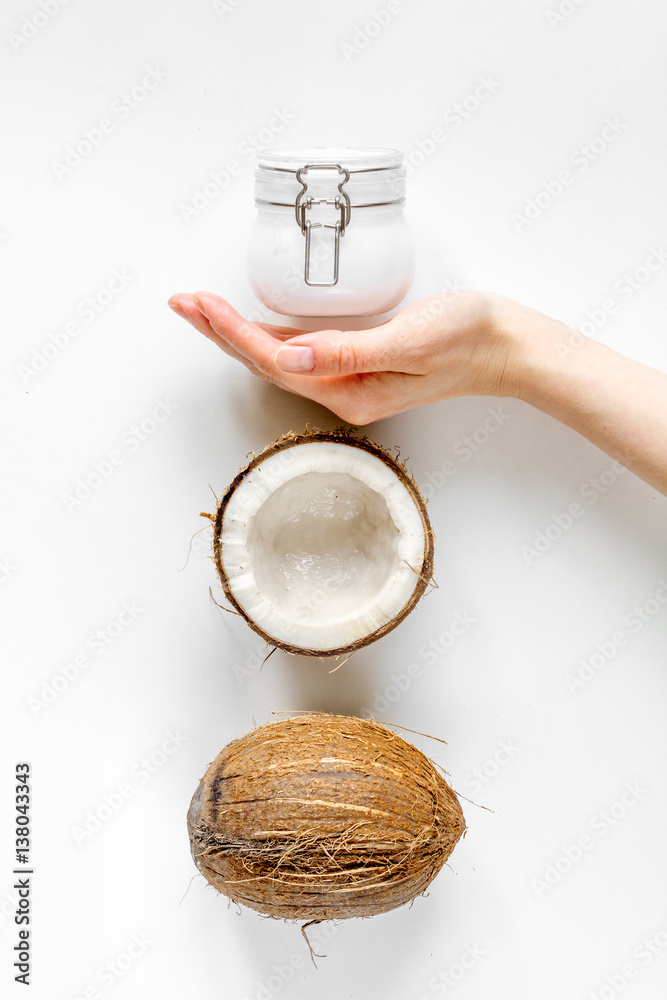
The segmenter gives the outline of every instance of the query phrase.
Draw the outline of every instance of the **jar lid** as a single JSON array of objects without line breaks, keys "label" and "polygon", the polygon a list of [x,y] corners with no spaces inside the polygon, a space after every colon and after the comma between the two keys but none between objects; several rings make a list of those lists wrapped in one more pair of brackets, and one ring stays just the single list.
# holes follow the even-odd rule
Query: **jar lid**
[{"label": "jar lid", "polygon": [[352,173],[383,169],[401,168],[404,155],[398,150],[386,148],[340,147],[304,147],[302,148],[265,150],[258,154],[258,166],[262,168],[296,172],[297,169],[305,164],[331,163],[343,165]]},{"label": "jar lid", "polygon": [[[321,165],[334,168],[334,191],[340,182],[345,188],[337,188],[349,198],[350,207],[373,207],[402,204],[405,197],[405,172],[402,153],[396,149],[347,147],[303,147],[303,148],[267,150],[259,154],[255,174],[255,199],[258,204],[286,207],[295,206],[298,196],[308,189],[309,196],[316,198],[330,197],[332,188],[332,171],[312,169],[299,179],[296,172],[301,168]],[[344,182],[335,172],[337,165],[349,174]]]}]

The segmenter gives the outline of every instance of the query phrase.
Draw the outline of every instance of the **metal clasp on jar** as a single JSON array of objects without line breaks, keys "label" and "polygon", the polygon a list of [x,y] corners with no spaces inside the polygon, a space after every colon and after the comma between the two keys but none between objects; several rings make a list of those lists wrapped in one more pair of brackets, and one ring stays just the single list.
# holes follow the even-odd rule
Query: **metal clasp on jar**
[{"label": "metal clasp on jar", "polygon": [[[295,210],[296,220],[306,238],[305,249],[304,276],[305,283],[312,286],[329,287],[337,285],[339,274],[340,239],[344,235],[351,216],[351,207],[349,197],[342,187],[349,179],[349,170],[337,163],[311,164],[300,167],[296,173],[297,180],[304,186],[295,199]],[[329,281],[314,281],[310,279],[311,229],[322,228],[334,230],[334,256],[333,279]],[[315,198],[306,195],[308,186],[304,174],[310,170],[335,170],[344,177],[338,184],[338,194],[332,198]],[[321,222],[313,224],[307,217],[307,213],[315,205],[332,205],[340,215],[334,224]]]}]

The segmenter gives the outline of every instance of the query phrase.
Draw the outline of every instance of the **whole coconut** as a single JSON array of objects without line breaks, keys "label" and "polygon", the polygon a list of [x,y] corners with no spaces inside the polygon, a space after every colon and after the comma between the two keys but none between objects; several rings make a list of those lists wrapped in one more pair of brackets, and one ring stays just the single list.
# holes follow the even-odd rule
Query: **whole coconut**
[{"label": "whole coconut", "polygon": [[191,849],[197,867],[211,885],[233,900],[269,916],[305,921],[370,916],[397,908],[423,892],[443,866],[466,827],[457,796],[425,755],[389,729],[373,721],[318,713],[289,718],[262,726],[225,747],[207,770],[192,800],[187,818]]}]

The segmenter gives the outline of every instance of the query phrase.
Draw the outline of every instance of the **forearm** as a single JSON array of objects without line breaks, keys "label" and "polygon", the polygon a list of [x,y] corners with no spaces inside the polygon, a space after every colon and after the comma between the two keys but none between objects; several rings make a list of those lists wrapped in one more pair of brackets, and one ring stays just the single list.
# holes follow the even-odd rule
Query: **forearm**
[{"label": "forearm", "polygon": [[637,475],[667,495],[667,375],[620,355],[606,346],[590,340],[559,323],[540,317],[539,327],[530,337],[524,333],[518,395],[542,411],[554,417],[581,434]]}]

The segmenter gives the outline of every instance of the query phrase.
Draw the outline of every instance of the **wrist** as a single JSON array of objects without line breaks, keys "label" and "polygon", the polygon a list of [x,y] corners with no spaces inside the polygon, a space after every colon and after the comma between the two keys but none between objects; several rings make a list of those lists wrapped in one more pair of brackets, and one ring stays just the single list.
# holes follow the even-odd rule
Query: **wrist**
[{"label": "wrist", "polygon": [[498,296],[496,304],[496,334],[504,356],[504,363],[500,379],[499,394],[519,398],[542,410],[550,410],[560,396],[567,393],[568,386],[583,372],[589,369],[590,353],[600,346],[560,321],[555,320],[538,311]]}]

